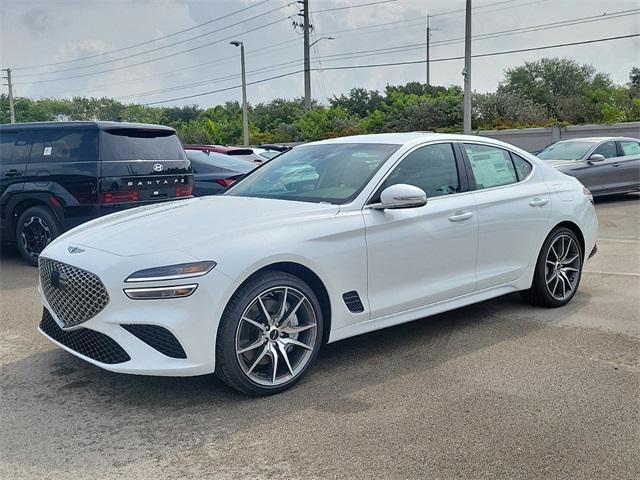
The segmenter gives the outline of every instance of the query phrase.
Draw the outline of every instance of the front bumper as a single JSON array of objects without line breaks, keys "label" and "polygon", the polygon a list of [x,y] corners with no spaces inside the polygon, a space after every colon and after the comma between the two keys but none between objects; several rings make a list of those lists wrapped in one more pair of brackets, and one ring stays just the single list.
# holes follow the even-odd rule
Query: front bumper
[{"label": "front bumper", "polygon": [[[230,279],[214,269],[205,276],[189,279],[188,283],[198,283],[197,289],[190,297],[152,300],[132,300],[125,295],[123,288],[132,286],[123,280],[135,270],[170,263],[184,263],[195,259],[180,252],[124,257],[82,246],[85,251],[76,255],[67,253],[67,242],[52,243],[43,254],[48,258],[72,265],[98,275],[107,289],[110,301],[96,316],[76,326],[65,328],[39,287],[44,311],[39,331],[63,349],[93,364],[114,372],[166,376],[188,376],[212,373],[215,369],[215,346],[219,320],[226,303],[225,294],[229,290]],[[168,282],[145,282],[138,287],[163,286]]]}]

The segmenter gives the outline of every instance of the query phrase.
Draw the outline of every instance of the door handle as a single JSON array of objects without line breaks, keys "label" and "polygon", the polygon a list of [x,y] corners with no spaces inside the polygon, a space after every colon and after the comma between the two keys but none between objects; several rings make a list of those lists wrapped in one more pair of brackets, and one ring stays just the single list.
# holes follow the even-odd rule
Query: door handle
[{"label": "door handle", "polygon": [[538,206],[542,206],[546,205],[549,201],[548,199],[544,199],[537,197],[531,201],[530,200],[529,205],[533,207]]},{"label": "door handle", "polygon": [[618,162],[619,163],[615,163],[611,165],[614,167],[618,167],[622,164]]},{"label": "door handle", "polygon": [[12,169],[5,172],[5,176],[9,177],[20,176],[21,174],[21,172],[16,169]]},{"label": "door handle", "polygon": [[448,220],[452,222],[457,222],[466,220],[472,217],[473,216],[473,212],[457,212],[453,215],[448,217]]}]

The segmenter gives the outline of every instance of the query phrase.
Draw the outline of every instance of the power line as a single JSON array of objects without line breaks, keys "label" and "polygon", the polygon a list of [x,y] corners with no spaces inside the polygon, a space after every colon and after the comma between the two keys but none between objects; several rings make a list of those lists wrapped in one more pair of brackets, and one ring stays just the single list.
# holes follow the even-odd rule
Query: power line
[{"label": "power line", "polygon": [[[237,22],[220,28],[214,31],[204,33],[166,45],[143,51],[125,56],[88,65],[73,67],[46,72],[42,72],[22,75],[21,78],[44,75],[48,75],[90,68],[120,61],[136,57],[186,43],[196,39],[204,37],[242,24],[255,19],[265,16],[289,6],[296,2],[291,2],[285,5]],[[211,44],[207,44],[196,48],[201,48]],[[242,34],[235,34],[234,37],[240,35]],[[218,43],[218,41],[212,43]]]},{"label": "power line", "polygon": [[13,68],[16,70],[29,69],[66,64],[108,55],[149,44],[187,32],[219,21],[257,7],[273,0],[264,0],[257,3],[225,15],[199,24],[185,29],[161,36],[154,39],[130,45],[113,50],[70,60],[45,64],[22,66]]},{"label": "power line", "polygon": [[[320,10],[316,10],[310,13],[319,13],[335,11],[343,10],[348,9],[364,7],[387,3],[391,3],[399,0],[382,0],[361,4],[351,5],[340,7],[329,8]],[[515,0],[510,0],[513,1]]]},{"label": "power line", "polygon": [[[587,40],[583,41],[571,42],[519,49],[516,49],[472,55],[472,58],[482,58],[509,54],[545,50],[571,46],[591,44],[602,42],[639,37],[640,33],[631,34]],[[324,67],[323,70],[345,70],[407,65],[422,64],[427,60],[417,60],[415,61],[395,62],[371,64],[338,66],[334,67]],[[241,85],[236,85],[230,87],[169,99],[146,103],[141,105],[148,106],[194,98],[230,90],[241,87]],[[278,79],[304,72],[302,70],[295,71],[247,83],[247,85],[254,85],[277,79]],[[432,62],[442,62],[465,59],[463,55],[454,57],[448,57],[430,60]],[[316,71],[319,69],[312,69]]]}]

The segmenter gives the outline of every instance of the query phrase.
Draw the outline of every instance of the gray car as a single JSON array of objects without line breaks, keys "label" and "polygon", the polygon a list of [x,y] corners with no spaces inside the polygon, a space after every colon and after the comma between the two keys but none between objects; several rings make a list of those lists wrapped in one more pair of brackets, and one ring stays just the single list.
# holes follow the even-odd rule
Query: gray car
[{"label": "gray car", "polygon": [[549,146],[542,151],[537,156],[562,172],[577,178],[591,191],[593,196],[640,191],[640,140],[632,138],[618,137],[591,137],[559,141]]}]

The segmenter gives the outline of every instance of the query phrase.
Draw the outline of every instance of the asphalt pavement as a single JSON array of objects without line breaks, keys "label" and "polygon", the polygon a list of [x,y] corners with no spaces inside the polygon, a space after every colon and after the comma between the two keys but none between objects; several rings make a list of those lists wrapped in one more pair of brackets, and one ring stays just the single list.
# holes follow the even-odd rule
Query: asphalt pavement
[{"label": "asphalt pavement", "polygon": [[14,248],[2,248],[0,260],[0,478],[129,479],[165,478],[276,479],[336,478],[341,479],[640,479],[640,195],[626,195],[596,201],[600,224],[599,252],[586,266],[579,293],[567,307],[545,310],[527,305],[516,294],[329,345],[322,350],[315,366],[294,389],[270,398],[247,398],[233,391],[212,376],[188,378],[160,378],[112,374],[72,356],[51,344],[35,331],[42,312],[36,291],[37,270],[22,264]]}]

